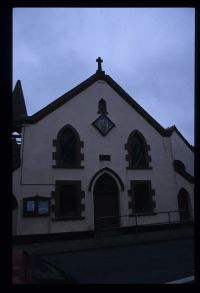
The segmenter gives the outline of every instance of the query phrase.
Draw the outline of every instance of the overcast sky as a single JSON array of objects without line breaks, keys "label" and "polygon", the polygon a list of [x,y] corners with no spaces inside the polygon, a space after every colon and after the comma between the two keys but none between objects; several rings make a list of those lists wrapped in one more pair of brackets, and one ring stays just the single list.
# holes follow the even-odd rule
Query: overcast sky
[{"label": "overcast sky", "polygon": [[194,28],[194,18],[195,12],[193,8],[14,8],[13,13],[13,89],[17,80],[21,80],[27,108],[28,115],[32,115],[95,73],[97,68],[96,58],[100,56],[103,60],[102,68],[109,75],[155,119],[164,127],[175,125],[183,135],[190,143],[194,144]]}]

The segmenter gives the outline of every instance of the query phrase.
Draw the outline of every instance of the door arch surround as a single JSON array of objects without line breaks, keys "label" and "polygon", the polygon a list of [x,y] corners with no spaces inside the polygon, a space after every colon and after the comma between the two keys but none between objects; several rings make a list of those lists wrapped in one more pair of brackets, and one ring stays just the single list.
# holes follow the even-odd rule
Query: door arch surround
[{"label": "door arch surround", "polygon": [[93,189],[94,214],[94,226],[95,230],[111,228],[115,227],[119,227],[120,223],[119,217],[120,213],[120,209],[119,192],[120,192],[119,187],[114,176],[113,176],[107,172],[104,172],[98,176],[94,184]]},{"label": "door arch surround", "polygon": [[182,187],[178,193],[178,204],[180,220],[182,222],[186,221],[190,221],[191,219],[191,207],[190,196],[186,189]]},{"label": "door arch surround", "polygon": [[95,173],[91,180],[90,181],[88,188],[88,191],[91,192],[95,181],[96,181],[99,176],[106,172],[107,173],[109,173],[118,183],[120,187],[121,191],[124,191],[125,187],[124,189],[124,184],[120,177],[116,172],[111,169],[107,167],[104,168]]}]

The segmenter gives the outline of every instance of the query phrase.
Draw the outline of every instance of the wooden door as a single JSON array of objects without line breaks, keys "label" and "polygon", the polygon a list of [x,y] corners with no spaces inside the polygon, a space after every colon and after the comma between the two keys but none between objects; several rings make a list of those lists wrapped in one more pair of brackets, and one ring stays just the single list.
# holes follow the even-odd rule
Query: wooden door
[{"label": "wooden door", "polygon": [[98,179],[95,185],[94,190],[94,210],[95,226],[95,230],[99,229],[117,227],[119,226],[119,210],[118,193],[118,189],[117,185],[115,181],[109,174],[105,173]]},{"label": "wooden door", "polygon": [[189,199],[189,195],[185,189],[181,189],[178,195],[178,201],[179,209],[180,221],[184,222],[185,221],[189,221],[190,219],[190,212]]}]

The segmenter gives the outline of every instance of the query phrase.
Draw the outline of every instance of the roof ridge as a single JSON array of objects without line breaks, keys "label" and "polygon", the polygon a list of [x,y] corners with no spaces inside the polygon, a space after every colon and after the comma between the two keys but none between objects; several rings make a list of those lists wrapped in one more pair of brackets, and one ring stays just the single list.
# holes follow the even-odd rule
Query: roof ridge
[{"label": "roof ridge", "polygon": [[160,124],[145,110],[116,82],[108,75],[101,71],[97,71],[97,72],[64,94],[37,112],[30,116],[20,119],[20,121],[24,123],[33,124],[37,122],[50,113],[55,110],[63,104],[67,102],[82,91],[98,80],[104,80],[136,111],[151,125],[163,136],[169,137],[175,130],[179,135],[190,148],[193,152],[194,149],[178,130],[175,125],[171,126],[172,127],[165,128]]}]

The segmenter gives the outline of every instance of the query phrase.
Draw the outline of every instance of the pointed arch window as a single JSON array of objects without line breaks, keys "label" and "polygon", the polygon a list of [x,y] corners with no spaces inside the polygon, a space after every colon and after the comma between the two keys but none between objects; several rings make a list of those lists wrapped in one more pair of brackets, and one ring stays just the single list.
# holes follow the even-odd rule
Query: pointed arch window
[{"label": "pointed arch window", "polygon": [[192,183],[194,183],[194,177],[186,171],[186,170],[185,166],[183,162],[179,160],[174,160],[173,163],[174,169],[175,171],[189,182]]},{"label": "pointed arch window", "polygon": [[60,137],[60,163],[63,164],[76,164],[77,162],[77,139],[74,132],[72,129],[66,128],[62,133]]},{"label": "pointed arch window", "polygon": [[98,114],[108,114],[107,109],[106,101],[103,99],[101,99],[98,104]]},{"label": "pointed arch window", "polygon": [[150,146],[148,145],[147,144],[145,139],[142,134],[138,131],[133,131],[130,135],[128,139],[128,143],[124,147],[128,150],[128,154],[126,156],[126,160],[127,160],[129,164],[128,168],[135,169],[152,168],[150,167],[149,166],[149,162],[151,161],[151,157],[148,154],[149,149],[150,151]]},{"label": "pointed arch window", "polygon": [[58,134],[57,139],[53,141],[53,146],[57,147],[56,148],[56,152],[53,153],[53,157],[56,161],[56,165],[52,167],[73,168],[83,168],[83,166],[81,166],[81,160],[83,160],[84,156],[81,152],[81,147],[83,147],[83,142],[80,141],[80,139],[79,135],[75,129],[71,126],[67,125],[60,130]]},{"label": "pointed arch window", "polygon": [[185,221],[190,221],[191,219],[191,215],[190,213],[192,212],[191,207],[190,195],[189,194],[186,190],[185,188],[181,188],[178,194],[178,203],[179,211],[180,221],[184,222]]}]

